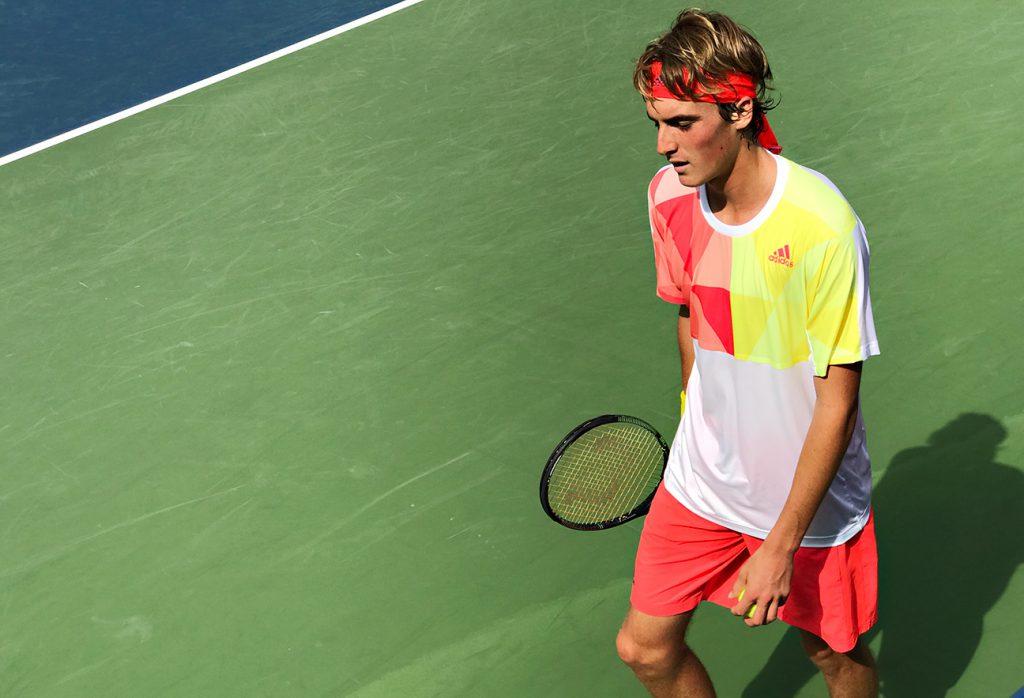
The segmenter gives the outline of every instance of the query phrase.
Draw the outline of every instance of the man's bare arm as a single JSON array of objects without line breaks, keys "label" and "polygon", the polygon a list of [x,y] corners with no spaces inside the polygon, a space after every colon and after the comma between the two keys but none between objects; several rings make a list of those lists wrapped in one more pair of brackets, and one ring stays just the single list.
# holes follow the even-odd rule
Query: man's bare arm
[{"label": "man's bare arm", "polygon": [[680,305],[679,310],[677,326],[677,335],[679,346],[681,365],[681,373],[683,390],[685,390],[695,358],[695,352],[690,332],[690,316],[689,307],[685,305]]},{"label": "man's bare arm", "polygon": [[776,620],[778,608],[789,593],[792,571],[792,560],[837,471],[851,439],[856,422],[862,363],[840,366],[830,366],[826,377],[814,377],[816,401],[811,423],[801,452],[789,494],[778,519],[761,547],[754,553],[741,571],[733,592],[734,597],[745,588],[744,598],[731,610],[738,615],[745,615],[750,605],[755,602],[758,607],[754,617],[746,621],[749,626]]},{"label": "man's bare arm", "polygon": [[830,366],[827,377],[814,379],[816,402],[811,424],[801,452],[790,493],[778,520],[765,542],[783,550],[796,551],[837,471],[851,439],[856,421],[862,363],[845,366]]}]

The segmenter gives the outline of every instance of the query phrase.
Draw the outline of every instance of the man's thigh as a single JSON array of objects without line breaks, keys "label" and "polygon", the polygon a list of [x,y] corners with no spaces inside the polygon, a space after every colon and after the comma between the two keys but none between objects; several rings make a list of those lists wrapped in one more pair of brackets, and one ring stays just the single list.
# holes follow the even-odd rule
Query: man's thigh
[{"label": "man's thigh", "polygon": [[619,635],[620,653],[630,650],[644,652],[661,650],[671,651],[680,647],[684,644],[686,630],[695,611],[668,616],[656,616],[645,613],[631,606],[628,612]]}]

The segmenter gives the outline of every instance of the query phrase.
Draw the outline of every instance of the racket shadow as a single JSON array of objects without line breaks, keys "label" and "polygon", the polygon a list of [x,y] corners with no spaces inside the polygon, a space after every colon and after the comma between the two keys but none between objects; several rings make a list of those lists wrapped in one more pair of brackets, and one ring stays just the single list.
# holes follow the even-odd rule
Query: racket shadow
[{"label": "racket shadow", "polygon": [[[893,698],[944,697],[963,674],[980,644],[984,616],[1002,596],[1013,573],[1024,560],[1024,539],[1019,536],[1020,504],[1024,499],[1024,471],[996,461],[997,450],[1008,434],[1006,428],[991,415],[964,413],[932,434],[925,445],[897,453],[873,493],[880,560],[879,621],[868,637],[879,642],[878,659],[884,697]],[[744,694],[744,698],[796,695],[817,673],[801,650],[798,631],[790,628]]]}]

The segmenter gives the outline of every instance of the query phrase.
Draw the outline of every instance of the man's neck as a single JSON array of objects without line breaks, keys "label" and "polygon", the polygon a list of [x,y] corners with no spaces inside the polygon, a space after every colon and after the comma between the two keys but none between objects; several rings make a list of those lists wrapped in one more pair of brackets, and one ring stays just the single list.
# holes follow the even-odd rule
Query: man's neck
[{"label": "man's neck", "polygon": [[733,166],[728,174],[705,184],[708,203],[716,218],[729,225],[742,225],[755,217],[769,200],[775,184],[777,166],[773,157],[763,148],[742,143]]}]

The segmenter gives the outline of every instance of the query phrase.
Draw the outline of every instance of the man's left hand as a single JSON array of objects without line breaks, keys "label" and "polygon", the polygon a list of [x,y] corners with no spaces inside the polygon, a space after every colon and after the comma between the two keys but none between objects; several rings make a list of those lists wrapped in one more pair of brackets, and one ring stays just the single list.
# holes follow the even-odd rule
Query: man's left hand
[{"label": "man's left hand", "polygon": [[751,606],[757,604],[752,617],[745,618],[744,622],[751,627],[767,624],[777,619],[779,609],[785,602],[790,591],[793,567],[793,554],[783,551],[773,551],[763,544],[741,568],[729,597],[735,599],[743,592],[743,597],[731,610],[734,615],[745,617]]}]

